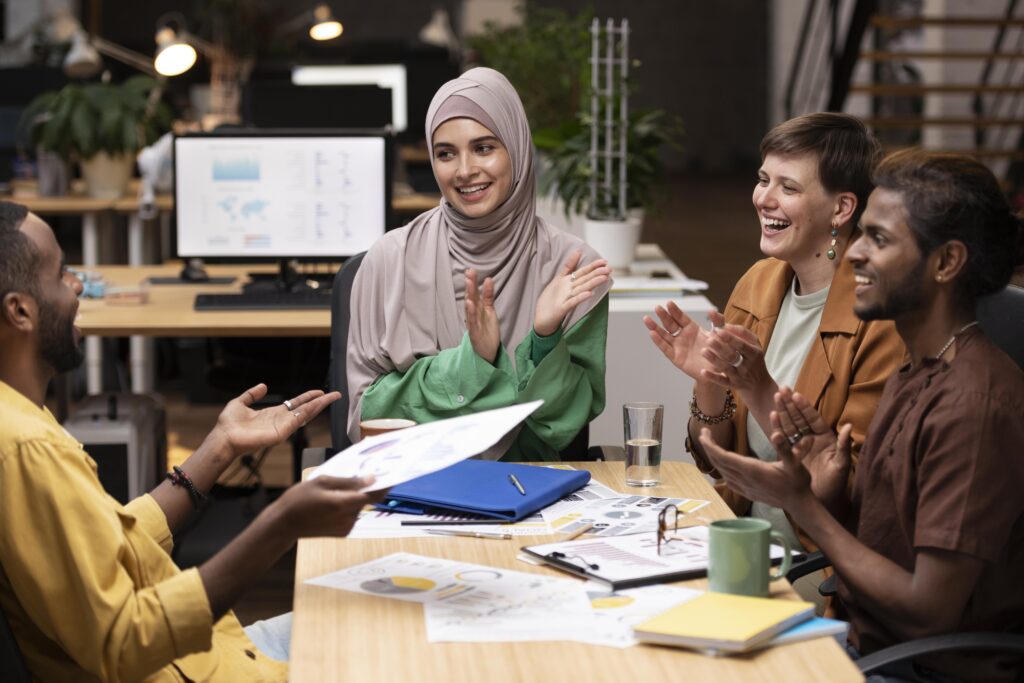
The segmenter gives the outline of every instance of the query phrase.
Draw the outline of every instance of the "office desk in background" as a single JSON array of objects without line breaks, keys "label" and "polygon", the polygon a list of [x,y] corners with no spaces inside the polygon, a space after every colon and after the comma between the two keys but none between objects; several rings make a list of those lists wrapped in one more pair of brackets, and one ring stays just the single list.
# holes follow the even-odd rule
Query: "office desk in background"
[{"label": "office desk in background", "polygon": [[[457,538],[334,539],[302,539],[298,545],[290,668],[291,681],[436,681],[445,683],[523,681],[571,681],[575,682],[638,681],[653,683],[683,680],[779,683],[783,681],[863,681],[861,675],[833,638],[823,638],[770,649],[740,657],[715,658],[674,648],[643,645],[622,649],[569,642],[459,643],[428,643],[421,604],[374,597],[305,584],[305,580],[395,552],[407,552],[533,573],[567,577],[554,570],[517,561],[518,547],[552,540],[550,536],[503,541]],[[642,490],[643,494],[699,498],[713,501],[702,513],[714,519],[733,515],[692,464],[672,462],[662,465],[663,485]],[[625,487],[622,463],[573,463],[592,472],[598,480],[620,491],[642,491]],[[798,599],[786,581],[772,583],[773,597]],[[702,578],[680,584],[703,590],[707,584]]]}]

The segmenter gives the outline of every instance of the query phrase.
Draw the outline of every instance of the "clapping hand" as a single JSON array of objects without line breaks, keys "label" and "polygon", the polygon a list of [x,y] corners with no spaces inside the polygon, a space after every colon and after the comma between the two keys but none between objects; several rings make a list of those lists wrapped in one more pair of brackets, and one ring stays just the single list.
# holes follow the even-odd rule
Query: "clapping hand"
[{"label": "clapping hand", "polygon": [[[774,382],[765,366],[764,352],[756,335],[751,331],[739,325],[731,324],[719,324],[711,334],[706,335],[701,353],[702,358],[706,361],[707,367],[701,374],[701,378],[708,380],[726,388],[742,392],[752,392],[759,387],[774,388]],[[766,394],[766,401],[771,394]]]},{"label": "clapping hand", "polygon": [[811,477],[811,487],[816,497],[834,510],[845,495],[851,466],[851,424],[844,425],[837,436],[806,398],[787,387],[782,387],[775,395],[776,410],[771,412],[772,441],[776,449],[790,447],[795,457],[803,462]]},{"label": "clapping hand", "polygon": [[[750,500],[757,501],[779,508],[788,509],[803,497],[812,495],[810,474],[798,457],[789,449],[789,443],[781,433],[773,432],[772,439],[779,456],[777,461],[769,462],[725,450],[715,442],[709,429],[703,427],[699,439],[706,455],[730,488]],[[776,442],[776,435],[781,437],[782,444]]]},{"label": "clapping hand", "polygon": [[249,389],[228,403],[219,415],[216,425],[208,438],[217,440],[232,458],[272,446],[284,440],[315,417],[326,407],[342,396],[339,392],[325,393],[319,390],[308,391],[290,399],[279,405],[257,410],[251,406],[266,396],[267,386],[261,383]]},{"label": "clapping hand", "polygon": [[644,316],[643,321],[648,330],[651,340],[676,367],[695,380],[702,379],[702,373],[710,369],[709,364],[700,352],[711,335],[689,317],[674,303],[668,301],[665,307],[657,306],[655,312],[661,322],[661,326],[649,316]]},{"label": "clapping hand", "polygon": [[481,289],[477,284],[477,270],[470,268],[465,272],[465,306],[467,329],[473,349],[482,358],[493,364],[501,342],[499,321],[494,306],[494,284],[491,278],[485,278]]},{"label": "clapping hand", "polygon": [[545,337],[555,333],[566,317],[575,307],[593,295],[593,290],[608,281],[611,271],[605,259],[600,259],[577,269],[583,256],[582,252],[576,251],[566,259],[560,272],[543,290],[537,302],[534,325],[534,330],[537,335]]}]

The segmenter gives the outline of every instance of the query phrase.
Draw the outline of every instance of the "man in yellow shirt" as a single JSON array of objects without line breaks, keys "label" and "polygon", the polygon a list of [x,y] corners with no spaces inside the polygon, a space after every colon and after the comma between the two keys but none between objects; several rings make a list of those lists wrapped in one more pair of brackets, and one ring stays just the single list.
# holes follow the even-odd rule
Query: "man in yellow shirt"
[{"label": "man in yellow shirt", "polygon": [[171,561],[172,534],[234,458],[283,440],[340,396],[309,391],[280,406],[256,411],[250,407],[268,391],[260,384],[227,404],[210,434],[174,477],[124,507],[103,491],[94,462],[43,406],[48,381],[81,363],[80,332],[74,326],[81,284],[67,272],[58,243],[48,225],[19,205],[0,201],[0,587],[0,603],[33,678],[48,681],[284,681],[288,666],[269,657],[254,645],[228,607],[300,537],[347,535],[360,509],[377,497],[357,492],[368,482],[323,477],[293,486],[226,547],[200,567],[182,571]]}]

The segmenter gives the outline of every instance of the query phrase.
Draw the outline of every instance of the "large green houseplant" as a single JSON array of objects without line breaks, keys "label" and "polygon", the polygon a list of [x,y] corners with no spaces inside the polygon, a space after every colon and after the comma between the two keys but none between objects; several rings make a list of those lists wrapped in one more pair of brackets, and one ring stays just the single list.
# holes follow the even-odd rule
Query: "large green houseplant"
[{"label": "large green houseplant", "polygon": [[44,93],[31,102],[23,114],[20,125],[21,135],[36,149],[55,153],[68,162],[80,162],[89,195],[100,198],[115,198],[121,196],[130,178],[137,152],[157,139],[170,128],[171,116],[169,108],[152,94],[157,86],[156,80],[146,76],[135,76],[117,85],[108,83],[70,84],[60,90]]}]

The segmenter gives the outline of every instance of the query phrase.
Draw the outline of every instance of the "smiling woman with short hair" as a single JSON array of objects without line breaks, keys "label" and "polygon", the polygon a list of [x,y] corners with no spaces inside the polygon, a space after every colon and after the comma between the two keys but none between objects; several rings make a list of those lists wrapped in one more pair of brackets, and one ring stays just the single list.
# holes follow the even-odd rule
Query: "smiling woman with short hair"
[{"label": "smiling woman with short hair", "polygon": [[528,121],[517,93],[505,77],[492,69],[476,68],[440,87],[427,112],[426,129],[435,177],[443,195],[440,205],[384,236],[366,254],[353,284],[347,366],[350,402],[348,432],[353,441],[359,438],[359,421],[372,418],[407,418],[421,423],[543,398],[544,404],[527,419],[504,455],[505,459],[554,460],[604,407],[605,348],[610,271],[605,260],[579,239],[551,227],[536,215],[533,152]]},{"label": "smiling woman with short hair", "polygon": [[[687,443],[699,468],[715,475],[696,438],[702,426],[711,428],[716,442],[740,453],[772,461],[776,454],[767,436],[774,395],[781,385],[793,386],[815,406],[834,430],[838,424],[851,423],[855,452],[859,448],[885,382],[904,356],[904,348],[891,322],[861,322],[853,314],[854,284],[852,269],[841,256],[857,234],[857,222],[872,188],[871,173],[879,157],[879,145],[856,117],[835,113],[813,113],[787,121],[768,132],[761,144],[762,162],[752,196],[758,219],[761,249],[767,258],[753,265],[736,285],[722,315],[713,314],[716,331],[706,332],[673,305],[656,309],[661,325],[646,317],[652,340],[678,368],[696,380]],[[812,550],[817,545],[793,526],[783,510],[748,501],[723,485],[718,489],[736,513],[767,518],[797,546]],[[817,491],[828,500],[845,491]]]}]

